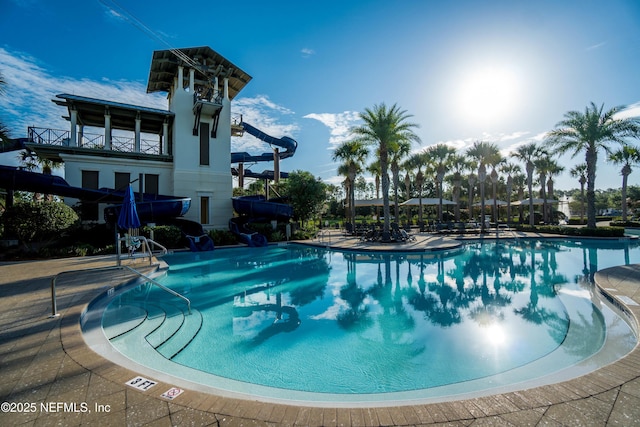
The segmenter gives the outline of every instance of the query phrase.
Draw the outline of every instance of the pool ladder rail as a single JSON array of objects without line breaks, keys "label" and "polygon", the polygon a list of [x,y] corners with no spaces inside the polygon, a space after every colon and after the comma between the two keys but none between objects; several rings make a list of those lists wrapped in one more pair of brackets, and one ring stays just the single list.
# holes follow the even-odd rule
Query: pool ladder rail
[{"label": "pool ladder rail", "polygon": [[191,308],[191,302],[188,298],[177,292],[165,286],[148,276],[129,266],[117,265],[117,266],[93,268],[89,269],[85,269],[69,270],[58,273],[52,278],[51,285],[52,314],[48,317],[51,318],[57,317],[60,315],[57,310],[56,283],[58,277],[64,274],[71,273],[87,272],[98,271],[121,270],[125,269],[133,273],[139,277],[174,296],[184,300],[187,306],[189,316],[192,313]]},{"label": "pool ladder rail", "polygon": [[[315,238],[316,239],[321,243],[326,243],[328,245],[332,244],[331,243],[331,231],[326,229],[322,229],[324,230],[320,230],[316,233]],[[327,237],[328,235],[328,240],[325,242],[325,237]]]},{"label": "pool ladder rail", "polygon": [[[160,250],[155,252],[158,254],[164,255],[169,252],[167,248],[153,240],[144,236],[134,236],[137,240],[142,248],[140,255],[143,257],[149,257],[149,265],[152,265],[154,253],[152,248],[156,246]],[[116,257],[117,265],[120,266],[123,258],[121,243],[128,245],[133,237],[131,236],[125,235],[121,237],[119,233],[117,236],[116,253]],[[128,259],[136,257],[136,254],[130,254],[124,259]]]}]

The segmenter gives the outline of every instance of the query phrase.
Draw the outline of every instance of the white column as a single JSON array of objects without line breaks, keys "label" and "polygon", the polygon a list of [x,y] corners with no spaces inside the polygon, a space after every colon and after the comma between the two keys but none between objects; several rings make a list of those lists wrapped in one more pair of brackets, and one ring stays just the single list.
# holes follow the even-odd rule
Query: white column
[{"label": "white column", "polygon": [[84,125],[82,125],[82,124],[78,126],[79,130],[78,131],[78,146],[82,146],[83,145]]},{"label": "white column", "polygon": [[177,89],[178,90],[182,90],[185,88],[183,87],[184,81],[184,70],[183,66],[179,66],[178,69]]},{"label": "white column", "polygon": [[168,122],[165,120],[163,124],[162,145],[162,154],[167,155],[169,154],[169,141],[168,137],[169,135],[168,126]]},{"label": "white column", "polygon": [[77,147],[78,146],[77,141],[77,111],[74,107],[70,112],[70,123],[71,121],[70,135],[69,146],[73,147]]},{"label": "white column", "polygon": [[191,68],[190,67],[189,74],[189,91],[192,95],[194,93],[195,87],[195,69]]},{"label": "white column", "polygon": [[134,150],[136,153],[140,153],[141,149],[141,135],[140,137],[141,129],[141,122],[140,113],[138,112],[135,119],[135,135]]},{"label": "white column", "polygon": [[214,96],[217,97],[219,96],[219,90],[220,92],[219,85],[219,81],[217,75],[214,80]]},{"label": "white column", "polygon": [[228,79],[226,76],[224,79],[224,91],[223,95],[225,100],[229,100],[228,80]]},{"label": "white column", "polygon": [[110,113],[108,109],[107,110],[106,108],[104,117],[105,117],[104,141],[104,149],[107,150],[111,150],[111,118]]}]

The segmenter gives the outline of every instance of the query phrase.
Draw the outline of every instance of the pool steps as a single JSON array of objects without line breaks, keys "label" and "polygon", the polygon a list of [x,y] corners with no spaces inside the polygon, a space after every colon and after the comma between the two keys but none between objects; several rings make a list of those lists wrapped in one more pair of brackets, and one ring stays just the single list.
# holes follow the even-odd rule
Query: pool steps
[{"label": "pool steps", "polygon": [[107,311],[103,320],[103,330],[108,340],[133,348],[153,350],[168,359],[172,359],[190,343],[200,330],[202,326],[202,315],[198,310],[192,309],[191,315],[182,307],[180,302],[172,302],[162,295],[162,298],[148,298],[137,300],[131,300],[116,309]]}]

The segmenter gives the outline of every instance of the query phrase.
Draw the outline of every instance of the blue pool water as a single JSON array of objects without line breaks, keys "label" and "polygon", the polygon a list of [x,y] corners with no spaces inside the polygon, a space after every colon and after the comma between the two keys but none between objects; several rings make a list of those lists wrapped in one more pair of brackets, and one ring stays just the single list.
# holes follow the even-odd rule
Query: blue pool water
[{"label": "blue pool water", "polygon": [[[171,269],[158,281],[191,299],[194,307],[202,316],[202,328],[182,351],[170,359],[180,370],[187,366],[195,381],[204,378],[239,385],[239,390],[253,389],[249,385],[295,393],[320,393],[341,396],[368,395],[431,396],[430,390],[459,386],[446,392],[461,393],[473,382],[486,381],[478,388],[487,388],[529,380],[596,360],[606,341],[614,341],[617,347],[605,357],[615,359],[631,349],[637,340],[630,328],[598,299],[591,279],[596,270],[611,266],[640,262],[640,248],[628,242],[523,240],[502,243],[470,243],[462,250],[449,253],[371,253],[341,252],[299,245],[250,249],[225,249],[203,254],[181,253],[165,257]],[[163,292],[156,288],[144,287],[133,290],[148,300]],[[126,294],[111,301],[104,316],[132,298]],[[138,350],[124,346],[118,350],[136,360]]]}]

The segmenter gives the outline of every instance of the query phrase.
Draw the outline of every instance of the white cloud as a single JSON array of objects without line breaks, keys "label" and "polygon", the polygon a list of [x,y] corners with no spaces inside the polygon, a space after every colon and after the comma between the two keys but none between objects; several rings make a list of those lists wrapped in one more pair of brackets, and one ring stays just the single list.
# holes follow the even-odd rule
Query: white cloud
[{"label": "white cloud", "polygon": [[307,58],[312,56],[316,54],[315,50],[308,48],[303,48],[301,51],[302,56],[303,58]]},{"label": "white cloud", "polygon": [[145,93],[146,88],[143,84],[136,82],[104,80],[94,81],[87,79],[76,79],[66,76],[53,76],[48,69],[34,58],[24,53],[8,51],[0,47],[0,69],[6,83],[4,96],[0,96],[1,120],[8,128],[12,137],[26,137],[27,126],[61,129],[67,129],[69,125],[62,117],[67,112],[50,101],[58,94],[66,93],[102,99],[107,99],[122,103],[167,109],[166,97],[158,94],[150,95]]},{"label": "white cloud", "polygon": [[[286,135],[295,139],[295,135],[299,129],[295,123],[284,124],[279,119],[289,115],[293,115],[294,112],[273,102],[265,95],[259,95],[252,98],[243,97],[234,99],[232,106],[232,116],[237,117],[241,115],[244,122],[248,123],[269,135],[278,138]],[[262,141],[246,133],[243,137],[232,139],[232,149],[235,151],[246,151],[252,153],[258,153],[267,152],[268,146]]]},{"label": "white cloud", "polygon": [[584,50],[589,51],[595,50],[606,45],[606,42],[602,42],[589,46]]},{"label": "white cloud", "polygon": [[639,102],[627,106],[624,110],[623,110],[614,116],[618,119],[629,118],[640,118],[640,102]]},{"label": "white cloud", "polygon": [[340,113],[311,113],[302,117],[319,121],[330,129],[330,136],[328,149],[333,150],[342,143],[346,141],[350,138],[350,130],[353,126],[360,118],[359,113],[354,111],[347,111]]}]

